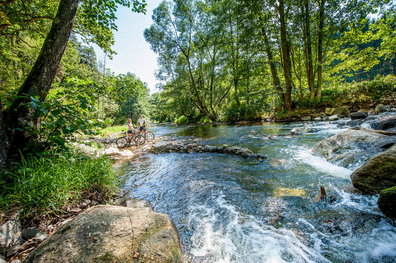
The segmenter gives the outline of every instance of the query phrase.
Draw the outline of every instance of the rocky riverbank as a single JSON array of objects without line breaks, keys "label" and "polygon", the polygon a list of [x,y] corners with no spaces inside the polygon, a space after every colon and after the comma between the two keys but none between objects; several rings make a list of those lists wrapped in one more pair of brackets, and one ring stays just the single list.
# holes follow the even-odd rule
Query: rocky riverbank
[{"label": "rocky riverbank", "polygon": [[366,194],[380,194],[378,205],[381,211],[389,217],[396,218],[394,207],[396,207],[396,195],[395,193],[396,179],[396,113],[392,108],[391,111],[387,111],[380,114],[364,118],[359,124],[345,131],[336,134],[319,142],[313,149],[314,154],[325,158],[332,163],[349,168],[353,168],[359,166],[351,175],[351,179],[354,187]]}]

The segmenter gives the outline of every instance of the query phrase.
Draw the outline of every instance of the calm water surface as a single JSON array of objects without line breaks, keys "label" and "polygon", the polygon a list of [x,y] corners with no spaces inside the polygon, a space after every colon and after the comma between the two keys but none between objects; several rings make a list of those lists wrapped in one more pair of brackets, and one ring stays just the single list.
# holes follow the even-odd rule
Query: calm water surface
[{"label": "calm water surface", "polygon": [[[349,176],[353,171],[328,162],[312,155],[311,150],[319,141],[341,131],[336,125],[325,122],[308,122],[288,124],[266,124],[246,126],[185,126],[181,127],[160,125],[152,128],[156,135],[177,136],[185,137],[194,135],[198,138],[202,138],[205,144],[239,146],[266,155],[268,159],[263,161],[244,159],[240,157],[215,153],[170,153],[157,155],[149,154],[128,160],[118,165],[125,183],[124,188],[131,190],[131,196],[149,201],[153,206],[155,211],[169,215],[175,223],[179,231],[186,261],[201,262],[396,262],[396,229],[391,221],[382,215],[376,204],[378,196],[361,195],[355,193]],[[312,132],[299,136],[281,137],[277,140],[264,140],[262,134],[288,134],[293,127],[306,125]],[[328,197],[326,201],[320,201],[320,185],[326,189]]]}]

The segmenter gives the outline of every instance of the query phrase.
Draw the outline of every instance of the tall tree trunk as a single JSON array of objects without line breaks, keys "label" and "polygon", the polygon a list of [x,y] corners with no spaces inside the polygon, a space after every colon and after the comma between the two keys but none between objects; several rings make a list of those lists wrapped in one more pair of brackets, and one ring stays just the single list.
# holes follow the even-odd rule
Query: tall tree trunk
[{"label": "tall tree trunk", "polygon": [[3,125],[7,126],[8,140],[8,146],[6,150],[5,156],[18,153],[18,149],[22,149],[32,137],[24,132],[24,123],[31,121],[31,116],[27,104],[30,103],[30,96],[39,96],[41,101],[45,101],[47,95],[51,87],[51,85],[55,77],[62,57],[72,30],[78,6],[78,0],[61,0],[59,4],[58,10],[49,32],[45,40],[40,53],[28,76],[18,91],[18,98],[14,100],[8,109],[4,113]]},{"label": "tall tree trunk", "polygon": [[285,103],[286,107],[290,112],[291,108],[291,97],[292,85],[291,72],[292,68],[290,54],[291,47],[290,46],[290,42],[287,38],[287,33],[285,17],[284,2],[283,0],[279,0],[279,7],[278,9],[281,26],[280,30],[281,36],[281,46],[283,61],[283,65],[285,80],[286,87],[285,98]]},{"label": "tall tree trunk", "polygon": [[323,39],[324,19],[324,10],[325,0],[319,0],[320,2],[319,18],[318,37],[318,48],[317,52],[318,60],[318,67],[317,86],[316,97],[321,100],[321,95],[322,77],[322,73],[323,53]]},{"label": "tall tree trunk", "polygon": [[[238,92],[238,78],[237,74],[238,68],[238,51],[239,53],[238,46],[237,42],[238,40],[238,31],[237,31],[235,39],[236,39],[236,46],[234,49],[234,43],[233,41],[234,37],[233,32],[232,17],[230,16],[229,22],[230,26],[230,31],[231,47],[232,61],[233,79],[235,95],[235,100],[237,105],[240,106],[240,104]],[[236,52],[235,50],[236,48]]]},{"label": "tall tree trunk", "polygon": [[304,6],[302,6],[303,12],[303,28],[304,48],[305,62],[307,78],[308,85],[310,92],[310,100],[313,100],[315,97],[315,92],[314,77],[312,55],[312,45],[310,27],[310,19],[309,0],[305,0]]},{"label": "tall tree trunk", "polygon": [[285,104],[285,100],[284,93],[281,86],[280,87],[280,82],[279,77],[277,72],[274,58],[269,41],[267,34],[264,28],[262,18],[260,18],[262,25],[261,31],[264,39],[265,49],[265,51],[267,55],[271,73],[272,78],[275,89],[279,94],[279,98],[280,98],[283,104]]}]

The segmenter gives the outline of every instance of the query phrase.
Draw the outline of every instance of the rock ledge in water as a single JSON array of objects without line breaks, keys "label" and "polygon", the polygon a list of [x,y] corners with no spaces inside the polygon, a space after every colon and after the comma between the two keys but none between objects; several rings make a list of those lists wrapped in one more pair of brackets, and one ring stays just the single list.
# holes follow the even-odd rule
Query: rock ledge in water
[{"label": "rock ledge in water", "polygon": [[346,131],[340,132],[319,142],[312,150],[315,155],[326,158],[330,162],[335,163],[344,167],[348,167],[352,168],[358,164],[366,161],[374,155],[384,151],[396,142],[396,138],[393,133],[382,131],[369,130],[358,126]]},{"label": "rock ledge in water", "polygon": [[64,225],[38,247],[28,256],[24,262],[33,262],[37,263],[52,262],[151,262],[183,262],[183,257],[178,232],[173,222],[165,215],[152,212],[145,208],[134,208],[105,205],[99,205],[89,209]]},{"label": "rock ledge in water", "polygon": [[229,147],[228,145],[214,146],[206,145],[194,143],[170,142],[159,146],[153,145],[150,151],[157,154],[164,153],[170,153],[174,152],[183,153],[187,153],[200,152],[198,153],[207,152],[211,152],[227,154],[234,155],[238,155],[247,158],[266,159],[265,155],[258,154],[254,154],[251,150],[238,147]]}]

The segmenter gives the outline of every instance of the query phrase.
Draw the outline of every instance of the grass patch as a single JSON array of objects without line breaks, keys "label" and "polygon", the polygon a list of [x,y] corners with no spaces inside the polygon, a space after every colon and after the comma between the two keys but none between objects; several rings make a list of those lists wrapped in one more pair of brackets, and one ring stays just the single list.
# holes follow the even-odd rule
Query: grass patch
[{"label": "grass patch", "polygon": [[113,126],[98,130],[99,134],[103,136],[104,137],[106,137],[115,133],[122,132],[126,132],[127,130],[127,126],[125,125],[120,125],[118,126]]},{"label": "grass patch", "polygon": [[12,165],[8,170],[0,173],[0,209],[4,211],[20,206],[23,217],[33,213],[37,214],[55,212],[62,206],[78,201],[84,192],[94,190],[108,197],[112,192],[115,187],[116,178],[110,160],[106,157],[93,157],[78,151],[75,150],[67,152],[63,152],[49,151],[45,152],[39,157],[34,157],[22,158],[22,162]]}]

